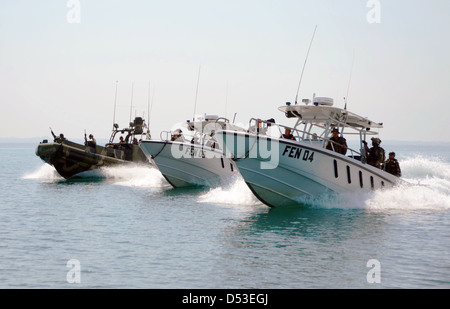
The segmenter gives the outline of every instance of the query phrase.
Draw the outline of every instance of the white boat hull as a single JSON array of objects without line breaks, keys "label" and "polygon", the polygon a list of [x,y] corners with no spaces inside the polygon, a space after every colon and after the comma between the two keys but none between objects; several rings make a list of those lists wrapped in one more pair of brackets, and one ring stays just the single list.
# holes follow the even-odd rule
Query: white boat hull
[{"label": "white boat hull", "polygon": [[162,141],[144,141],[140,144],[142,149],[149,159],[153,161],[167,181],[174,187],[203,186],[208,186],[213,187],[219,185],[228,178],[234,176],[239,173],[233,161],[223,156],[223,152],[209,147],[203,147],[200,145],[180,142]]},{"label": "white boat hull", "polygon": [[355,192],[363,190],[374,190],[393,185],[400,180],[395,176],[353,158],[325,149],[320,142],[300,142],[268,137],[263,135],[248,134],[229,131],[218,131],[216,136],[222,149],[226,149],[235,158],[235,162],[242,176],[249,187],[258,199],[267,205],[273,207],[292,205],[301,202],[305,196],[310,197],[316,197],[323,194]]}]

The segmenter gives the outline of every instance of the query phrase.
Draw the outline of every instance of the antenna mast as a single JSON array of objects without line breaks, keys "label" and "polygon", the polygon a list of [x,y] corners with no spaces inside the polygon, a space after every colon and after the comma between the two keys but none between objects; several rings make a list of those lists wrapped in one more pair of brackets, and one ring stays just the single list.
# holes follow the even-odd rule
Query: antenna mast
[{"label": "antenna mast", "polygon": [[228,80],[226,84],[226,88],[225,103],[225,118],[227,118],[227,113],[228,97]]},{"label": "antenna mast", "polygon": [[150,123],[150,119],[152,114],[151,113],[152,108],[154,100],[155,90],[155,86],[153,86],[153,89],[151,99],[151,103],[150,107],[148,123]]},{"label": "antenna mast", "polygon": [[115,98],[114,102],[114,106],[113,121],[113,128],[114,130],[115,118],[116,110],[117,94],[118,81],[116,80]]},{"label": "antenna mast", "polygon": [[133,95],[134,83],[132,83],[131,99],[130,114],[130,118],[129,122],[131,123],[132,115],[132,111]]},{"label": "antenna mast", "polygon": [[349,95],[350,83],[351,83],[353,67],[355,58],[355,53],[353,50],[353,56],[351,68],[349,80],[347,91],[346,97],[344,98],[345,104],[344,108],[345,110],[347,109],[348,93]]},{"label": "antenna mast", "polygon": [[316,32],[317,26],[316,24],[313,34],[308,50],[305,60],[302,70],[298,86],[295,100],[295,104],[297,104],[298,95],[302,79],[304,71],[307,61],[309,54],[313,41]]},{"label": "antenna mast", "polygon": [[150,115],[150,81],[148,84],[148,108],[147,106],[148,112],[147,123],[149,123]]},{"label": "antenna mast", "polygon": [[200,75],[201,65],[199,65],[198,77],[197,82],[196,94],[195,98],[194,111],[193,117],[193,121],[195,121],[195,117],[196,109],[197,101],[198,93],[199,83]]}]

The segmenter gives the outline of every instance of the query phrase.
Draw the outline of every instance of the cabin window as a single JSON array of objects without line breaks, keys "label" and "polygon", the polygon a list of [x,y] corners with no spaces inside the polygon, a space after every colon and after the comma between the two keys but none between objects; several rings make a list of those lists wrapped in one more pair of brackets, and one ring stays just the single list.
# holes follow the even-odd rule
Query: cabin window
[{"label": "cabin window", "polygon": [[347,165],[347,169],[346,167],[347,171],[347,175],[348,183],[351,184],[351,177],[350,166]]},{"label": "cabin window", "polygon": [[222,157],[221,160],[221,164],[223,169],[225,166],[224,165],[224,161]]},{"label": "cabin window", "polygon": [[385,185],[384,181],[381,181],[381,186],[384,187]]},{"label": "cabin window", "polygon": [[334,172],[335,178],[338,178],[338,171],[337,160],[334,160]]},{"label": "cabin window", "polygon": [[231,170],[233,173],[234,170],[233,165],[234,164],[230,163]]},{"label": "cabin window", "polygon": [[373,176],[370,176],[370,178],[371,188],[374,189],[374,180]]},{"label": "cabin window", "polygon": [[360,187],[363,188],[363,176],[362,171],[359,171],[359,175]]}]

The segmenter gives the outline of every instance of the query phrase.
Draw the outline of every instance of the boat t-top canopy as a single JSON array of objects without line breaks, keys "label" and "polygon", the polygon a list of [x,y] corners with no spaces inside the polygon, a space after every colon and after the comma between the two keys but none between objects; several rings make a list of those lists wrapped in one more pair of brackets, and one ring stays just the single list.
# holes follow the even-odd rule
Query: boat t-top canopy
[{"label": "boat t-top canopy", "polygon": [[286,105],[278,108],[281,111],[289,118],[298,118],[304,122],[313,124],[320,127],[350,127],[358,131],[362,131],[364,130],[368,131],[373,128],[382,128],[383,124],[372,121],[367,118],[358,115],[350,112],[348,110],[323,104],[305,105],[291,105],[290,103],[286,103]]}]

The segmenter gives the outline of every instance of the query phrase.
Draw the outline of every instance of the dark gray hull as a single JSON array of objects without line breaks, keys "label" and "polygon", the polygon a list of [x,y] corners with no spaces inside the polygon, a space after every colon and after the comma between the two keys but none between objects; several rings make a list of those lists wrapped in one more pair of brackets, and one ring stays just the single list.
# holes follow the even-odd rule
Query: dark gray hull
[{"label": "dark gray hull", "polygon": [[99,146],[91,147],[82,145],[68,141],[49,143],[43,142],[38,145],[36,149],[36,155],[40,157],[43,161],[53,166],[61,176],[67,179],[75,176],[80,173],[106,166],[111,166],[123,164],[138,163],[150,164],[147,158],[138,145],[130,144],[124,145],[123,149],[117,149]]}]

